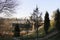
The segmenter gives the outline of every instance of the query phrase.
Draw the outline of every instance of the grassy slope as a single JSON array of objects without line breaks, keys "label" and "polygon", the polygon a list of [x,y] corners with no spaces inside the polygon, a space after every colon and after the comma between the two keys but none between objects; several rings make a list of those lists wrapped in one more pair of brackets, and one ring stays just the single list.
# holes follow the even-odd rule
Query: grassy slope
[{"label": "grassy slope", "polygon": [[60,33],[57,34],[48,39],[49,40],[60,40]]}]

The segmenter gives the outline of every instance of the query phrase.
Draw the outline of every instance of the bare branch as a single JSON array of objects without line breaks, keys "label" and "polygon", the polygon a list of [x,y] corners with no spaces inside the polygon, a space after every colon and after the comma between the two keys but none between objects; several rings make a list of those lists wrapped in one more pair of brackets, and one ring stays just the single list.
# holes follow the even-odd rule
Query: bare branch
[{"label": "bare branch", "polygon": [[17,4],[16,5],[16,1],[12,0],[4,0],[4,2],[3,2],[0,0],[0,13],[4,12],[8,10],[10,13],[14,12],[14,10],[13,10]]}]

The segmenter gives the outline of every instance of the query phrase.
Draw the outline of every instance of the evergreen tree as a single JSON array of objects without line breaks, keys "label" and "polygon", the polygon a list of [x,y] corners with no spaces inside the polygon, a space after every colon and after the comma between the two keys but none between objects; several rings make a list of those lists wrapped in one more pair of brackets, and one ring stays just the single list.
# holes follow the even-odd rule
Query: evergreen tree
[{"label": "evergreen tree", "polygon": [[19,24],[15,24],[14,35],[15,37],[19,37],[20,35],[20,31]]},{"label": "evergreen tree", "polygon": [[55,20],[54,18],[55,22],[55,26],[58,31],[60,31],[60,12],[58,8],[55,14]]},{"label": "evergreen tree", "polygon": [[[41,26],[39,25],[42,21],[42,13],[40,13],[38,8],[37,5],[35,10],[33,10],[33,13],[30,18],[31,21],[35,22],[34,24],[35,30],[36,28],[37,40],[38,40],[38,28]],[[39,14],[40,14],[40,15],[39,16]]]},{"label": "evergreen tree", "polygon": [[32,22],[33,20],[35,23],[37,19],[38,21],[39,13],[40,13],[37,6],[36,5],[36,9],[32,11],[34,12],[33,13],[30,18]]},{"label": "evergreen tree", "polygon": [[50,21],[48,12],[46,11],[44,23],[44,29],[46,34],[48,34],[48,30],[50,25]]}]

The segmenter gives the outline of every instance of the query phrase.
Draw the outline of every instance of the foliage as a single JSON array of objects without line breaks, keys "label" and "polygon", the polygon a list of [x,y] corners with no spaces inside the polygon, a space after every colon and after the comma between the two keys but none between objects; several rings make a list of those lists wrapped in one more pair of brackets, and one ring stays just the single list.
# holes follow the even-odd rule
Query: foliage
[{"label": "foliage", "polygon": [[18,24],[16,24],[15,27],[14,31],[14,35],[15,37],[19,37],[20,35],[20,29]]},{"label": "foliage", "polygon": [[35,10],[33,10],[32,16],[31,14],[30,20],[36,22],[38,20],[40,22],[42,22],[43,18],[42,20],[42,13],[40,13],[38,8],[37,6]]},{"label": "foliage", "polygon": [[48,34],[48,30],[50,26],[50,21],[48,12],[46,12],[45,16],[44,25],[44,29],[46,34]]},{"label": "foliage", "polygon": [[58,8],[57,11],[56,10],[54,21],[55,19],[55,27],[59,32],[60,28],[60,12]]},{"label": "foliage", "polygon": [[[40,38],[45,36],[45,33],[43,25],[38,31],[38,37]],[[36,30],[34,31],[30,34],[29,33],[28,38],[37,38]],[[27,35],[25,35],[22,37],[27,38]]]},{"label": "foliage", "polygon": [[54,20],[50,20],[50,26],[48,30],[49,33],[51,31],[56,28],[54,26],[55,24]]}]

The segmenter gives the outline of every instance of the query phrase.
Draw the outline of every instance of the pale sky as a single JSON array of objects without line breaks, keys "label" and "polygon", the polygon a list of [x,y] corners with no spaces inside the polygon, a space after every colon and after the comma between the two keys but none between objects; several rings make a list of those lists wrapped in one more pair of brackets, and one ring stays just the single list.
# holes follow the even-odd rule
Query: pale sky
[{"label": "pale sky", "polygon": [[33,12],[33,11],[36,7],[36,4],[38,6],[39,10],[39,12],[42,12],[44,14],[42,16],[44,17],[45,12],[48,11],[50,15],[51,18],[51,16],[53,11],[54,11],[58,8],[60,8],[60,0],[18,0],[19,5],[17,9],[16,8],[16,13],[18,13],[14,15],[14,17],[21,18],[29,17]]}]

